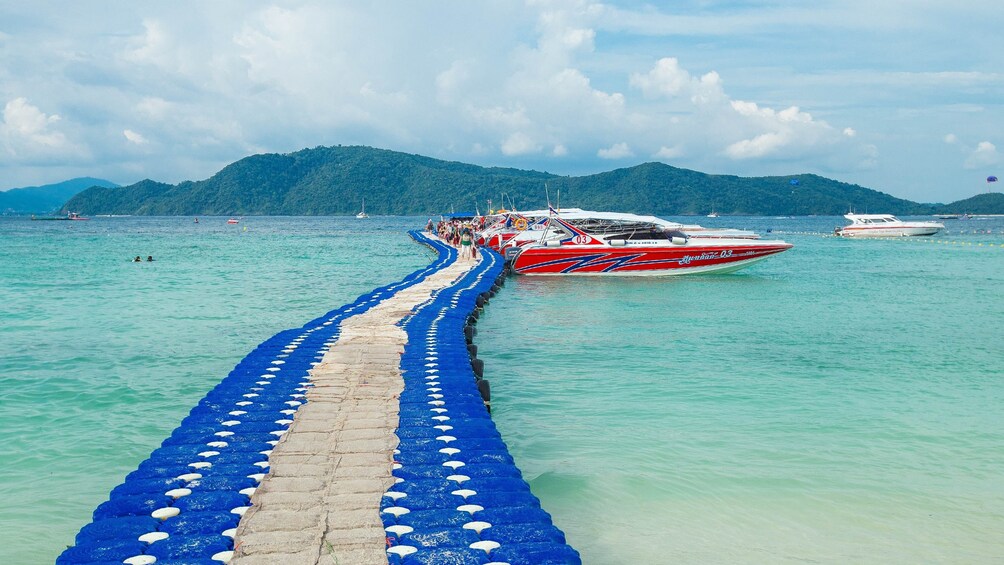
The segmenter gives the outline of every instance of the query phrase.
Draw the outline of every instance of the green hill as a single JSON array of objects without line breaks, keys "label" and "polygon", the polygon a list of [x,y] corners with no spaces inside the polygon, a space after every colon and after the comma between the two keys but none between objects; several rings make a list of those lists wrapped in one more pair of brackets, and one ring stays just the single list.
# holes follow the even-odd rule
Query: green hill
[{"label": "green hill", "polygon": [[207,180],[168,185],[146,180],[123,188],[91,188],[73,197],[63,208],[87,214],[177,215],[355,215],[365,197],[367,212],[373,215],[427,215],[457,209],[485,209],[490,198],[498,205],[503,194],[519,208],[528,209],[546,207],[545,183],[553,202],[559,194],[563,206],[665,215],[706,214],[713,209],[721,214],[766,215],[844,214],[849,210],[910,214],[932,214],[940,205],[918,204],[869,189],[809,174],[780,177],[743,177],[705,174],[655,162],[588,176],[564,177],[536,171],[485,167],[360,146],[309,148],[289,154],[259,154],[236,161]]},{"label": "green hill", "polygon": [[0,214],[16,214],[49,213],[59,210],[64,203],[78,193],[92,186],[117,187],[118,185],[106,180],[88,177],[80,177],[57,183],[41,186],[15,188],[0,192]]},{"label": "green hill", "polygon": [[810,174],[776,177],[761,177],[749,178],[726,175],[711,175],[657,163],[647,163],[633,167],[590,176],[567,179],[567,190],[563,190],[562,198],[571,205],[592,209],[614,209],[639,213],[654,213],[658,215],[706,214],[712,211],[727,215],[840,215],[851,209],[859,211],[870,210],[896,214],[930,214],[934,206],[915,203],[872,190]]},{"label": "green hill", "polygon": [[976,214],[1004,214],[1004,194],[1000,193],[983,193],[969,198],[946,205],[938,209],[938,213],[951,214],[978,213]]}]

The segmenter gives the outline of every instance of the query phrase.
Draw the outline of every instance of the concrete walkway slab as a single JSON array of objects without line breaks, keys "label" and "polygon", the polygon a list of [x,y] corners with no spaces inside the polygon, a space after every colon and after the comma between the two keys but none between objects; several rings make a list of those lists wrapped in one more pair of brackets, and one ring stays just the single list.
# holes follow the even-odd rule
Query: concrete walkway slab
[{"label": "concrete walkway slab", "polygon": [[448,286],[467,273],[475,263],[458,261],[364,312],[342,321],[340,338],[327,350],[320,363],[310,373],[312,385],[307,394],[308,402],[298,409],[291,425],[269,456],[270,471],[251,499],[252,505],[238,525],[232,565],[274,564],[295,565],[339,564],[344,565],[387,564],[386,537],[379,511],[382,496],[394,482],[391,472],[398,440],[394,433],[398,425],[399,397],[404,387],[399,363],[408,334],[397,324],[437,291]]}]

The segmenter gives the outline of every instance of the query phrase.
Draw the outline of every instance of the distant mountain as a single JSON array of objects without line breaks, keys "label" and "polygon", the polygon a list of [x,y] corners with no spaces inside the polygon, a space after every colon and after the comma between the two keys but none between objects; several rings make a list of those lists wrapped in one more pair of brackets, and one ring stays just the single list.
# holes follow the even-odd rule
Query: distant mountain
[{"label": "distant mountain", "polygon": [[88,177],[80,177],[54,184],[32,187],[16,188],[0,192],[0,214],[17,214],[50,213],[60,210],[64,203],[80,192],[92,186],[109,187],[115,187],[120,186],[107,180]]},{"label": "distant mountain", "polygon": [[713,211],[725,215],[835,215],[847,213],[851,209],[859,211],[869,210],[897,214],[930,214],[933,206],[912,202],[859,186],[845,183],[810,174],[775,177],[742,177],[727,175],[711,175],[658,163],[647,163],[633,167],[589,176],[566,179],[561,198],[570,205],[599,210],[616,209],[633,212],[661,215],[703,215]]},{"label": "distant mountain", "polygon": [[370,215],[425,215],[457,210],[485,209],[488,198],[500,206],[503,194],[519,208],[528,209],[546,207],[545,184],[553,202],[559,197],[563,206],[664,215],[706,214],[713,210],[728,215],[835,215],[851,210],[903,214],[932,214],[940,205],[915,203],[869,189],[810,174],[752,178],[706,174],[654,162],[583,177],[565,177],[537,171],[485,167],[360,146],[309,148],[289,154],[263,154],[240,159],[206,180],[169,185],[145,180],[130,186],[115,188],[96,187],[81,192],[63,208],[87,214],[177,215],[342,215],[358,213],[364,198]]},{"label": "distant mountain", "polygon": [[985,214],[1004,214],[1004,194],[1000,193],[983,193],[969,198],[946,205],[938,209],[938,213],[951,214],[962,214],[966,213]]}]

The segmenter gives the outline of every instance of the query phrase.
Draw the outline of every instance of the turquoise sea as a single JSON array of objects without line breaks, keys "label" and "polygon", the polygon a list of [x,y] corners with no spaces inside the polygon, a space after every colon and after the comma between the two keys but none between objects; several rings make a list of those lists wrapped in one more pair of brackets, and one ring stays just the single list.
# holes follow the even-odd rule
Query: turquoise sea
[{"label": "turquoise sea", "polygon": [[[843,218],[737,218],[697,219],[701,224],[766,230],[795,244],[795,249],[732,275],[673,279],[512,278],[482,316],[476,341],[493,389],[493,416],[524,474],[586,563],[1001,563],[1004,545],[1004,218],[946,222],[950,232],[929,238],[855,241],[827,237]],[[220,218],[166,218],[95,218],[88,222],[40,222],[0,217],[0,439],[5,457],[0,470],[0,563],[51,563],[107,495],[179,422],[194,404],[258,343],[426,265],[432,255],[405,234],[428,218],[245,218],[236,226]],[[153,255],[155,262],[131,263],[135,255]]]}]

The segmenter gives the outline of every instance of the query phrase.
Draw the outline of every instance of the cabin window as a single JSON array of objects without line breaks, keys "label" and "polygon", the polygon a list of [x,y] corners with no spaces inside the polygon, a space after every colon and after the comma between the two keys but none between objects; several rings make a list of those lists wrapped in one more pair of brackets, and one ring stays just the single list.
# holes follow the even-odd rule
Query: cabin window
[{"label": "cabin window", "polygon": [[665,231],[658,229],[643,229],[634,231],[626,235],[625,239],[632,240],[664,240],[668,238]]}]

